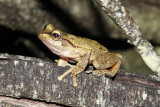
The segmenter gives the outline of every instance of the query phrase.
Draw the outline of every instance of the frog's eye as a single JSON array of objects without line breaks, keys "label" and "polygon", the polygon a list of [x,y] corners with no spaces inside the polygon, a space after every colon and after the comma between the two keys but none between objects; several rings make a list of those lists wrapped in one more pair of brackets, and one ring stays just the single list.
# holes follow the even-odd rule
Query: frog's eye
[{"label": "frog's eye", "polygon": [[55,37],[59,37],[59,34],[55,33],[53,33],[54,38]]},{"label": "frog's eye", "polygon": [[52,39],[56,41],[61,40],[63,35],[62,34],[60,31],[53,31],[51,37]]}]

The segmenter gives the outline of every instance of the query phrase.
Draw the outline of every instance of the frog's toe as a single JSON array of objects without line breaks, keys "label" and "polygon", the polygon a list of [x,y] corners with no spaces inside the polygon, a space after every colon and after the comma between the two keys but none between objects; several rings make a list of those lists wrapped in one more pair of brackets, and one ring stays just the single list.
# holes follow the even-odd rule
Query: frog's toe
[{"label": "frog's toe", "polygon": [[91,72],[95,75],[99,77],[103,75],[104,75],[104,74],[96,70],[92,71],[89,72]]},{"label": "frog's toe", "polygon": [[101,77],[102,75],[103,74],[98,74],[95,76]]},{"label": "frog's toe", "polygon": [[92,71],[91,70],[87,70],[86,73],[91,73]]},{"label": "frog's toe", "polygon": [[77,86],[77,82],[74,82],[73,85],[74,86],[76,87]]},{"label": "frog's toe", "polygon": [[93,74],[97,76],[100,76],[100,73],[95,71],[92,71]]},{"label": "frog's toe", "polygon": [[93,74],[99,77],[103,75],[104,74],[97,73]]},{"label": "frog's toe", "polygon": [[61,75],[60,77],[59,75],[58,80],[61,81],[63,77]]}]

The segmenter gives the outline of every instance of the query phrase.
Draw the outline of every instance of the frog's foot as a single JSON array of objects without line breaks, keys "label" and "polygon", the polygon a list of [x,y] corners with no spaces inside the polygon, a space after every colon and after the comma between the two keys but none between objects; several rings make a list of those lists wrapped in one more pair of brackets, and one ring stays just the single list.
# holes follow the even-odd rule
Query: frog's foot
[{"label": "frog's foot", "polygon": [[66,76],[70,73],[72,72],[73,82],[73,86],[77,86],[76,75],[80,73],[81,72],[83,71],[78,71],[76,68],[78,67],[73,67],[71,68],[60,76],[59,75],[58,80],[60,80],[60,81]]},{"label": "frog's foot", "polygon": [[87,70],[86,73],[91,73],[93,71],[91,70]]},{"label": "frog's foot", "polygon": [[110,70],[92,70],[94,71],[89,71],[91,72],[95,75],[99,77],[103,75],[107,75],[106,74],[110,77],[112,77],[113,74],[112,73]]},{"label": "frog's foot", "polygon": [[111,77],[115,76],[115,75],[117,72],[121,63],[121,61],[119,61],[115,63],[110,70],[105,69],[103,70],[96,70],[90,71],[95,75],[100,76],[105,75],[109,77]]},{"label": "frog's foot", "polygon": [[91,73],[93,71],[94,67],[93,66],[89,66],[89,70],[86,71],[86,73]]}]

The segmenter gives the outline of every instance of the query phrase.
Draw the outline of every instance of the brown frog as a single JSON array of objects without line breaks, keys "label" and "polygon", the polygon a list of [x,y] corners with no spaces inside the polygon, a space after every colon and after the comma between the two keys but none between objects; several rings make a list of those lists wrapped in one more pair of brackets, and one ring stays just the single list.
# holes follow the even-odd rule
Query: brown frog
[{"label": "brown frog", "polygon": [[[60,58],[57,63],[58,66],[70,66],[71,68],[63,74],[57,78],[59,79],[57,80],[62,80],[64,77],[70,73],[72,73],[73,81],[73,85],[77,87],[76,76],[83,71],[89,63],[92,63],[96,70],[90,71],[88,71],[93,73],[93,74],[98,76],[105,75],[109,77],[113,77],[117,72],[120,66],[122,57],[120,54],[110,53],[107,48],[106,48],[97,42],[97,41],[81,37],[75,36],[71,34],[65,33],[55,28],[53,25],[49,24],[44,27],[44,30],[41,30],[38,35],[39,39],[55,54],[59,56],[60,56]],[[74,61],[78,63],[76,65],[72,65],[67,62],[70,61]]]}]

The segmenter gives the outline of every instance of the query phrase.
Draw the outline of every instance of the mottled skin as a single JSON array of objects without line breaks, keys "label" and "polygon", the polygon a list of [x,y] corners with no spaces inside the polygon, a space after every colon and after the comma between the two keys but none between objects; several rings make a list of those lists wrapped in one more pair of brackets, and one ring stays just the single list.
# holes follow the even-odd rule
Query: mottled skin
[{"label": "mottled skin", "polygon": [[[38,35],[39,39],[54,53],[60,56],[60,58],[58,61],[57,65],[60,66],[70,66],[71,68],[63,74],[57,78],[59,79],[57,80],[62,80],[63,78],[64,77],[70,73],[72,73],[73,79],[73,85],[76,86],[77,86],[76,77],[80,72],[84,71],[84,70],[88,64],[88,63],[92,63],[96,70],[88,71],[86,72],[92,72],[93,74],[98,76],[105,75],[109,77],[113,77],[117,72],[120,66],[122,57],[120,54],[110,53],[107,48],[106,48],[97,42],[97,41],[85,38],[79,37],[69,34],[63,32],[57,29],[55,29],[53,25],[49,24],[44,27],[44,30],[41,30]],[[77,64],[76,65],[72,65],[68,63],[68,61],[77,62]],[[112,69],[107,69],[107,68],[111,68]]]}]

